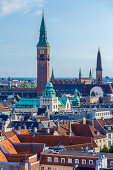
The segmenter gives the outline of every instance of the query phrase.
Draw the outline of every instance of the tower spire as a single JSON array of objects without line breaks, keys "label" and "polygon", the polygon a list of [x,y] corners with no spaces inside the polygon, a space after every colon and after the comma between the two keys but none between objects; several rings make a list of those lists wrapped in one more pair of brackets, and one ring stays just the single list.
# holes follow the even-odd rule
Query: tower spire
[{"label": "tower spire", "polygon": [[98,48],[97,59],[96,72],[96,83],[98,84],[102,84],[102,64],[101,57],[100,48]]},{"label": "tower spire", "polygon": [[98,48],[97,61],[96,71],[102,71],[102,66],[101,57],[100,48]]},{"label": "tower spire", "polygon": [[90,79],[92,77],[92,73],[90,68],[89,77]]},{"label": "tower spire", "polygon": [[52,67],[52,73],[51,78],[54,79],[55,78],[54,75],[54,71]]},{"label": "tower spire", "polygon": [[49,46],[49,44],[47,40],[47,32],[45,23],[44,18],[44,10],[42,10],[42,19],[40,29],[40,34],[39,41],[37,45],[37,46],[41,47],[39,46]]},{"label": "tower spire", "polygon": [[80,67],[79,74],[79,80],[82,76],[81,69]]}]

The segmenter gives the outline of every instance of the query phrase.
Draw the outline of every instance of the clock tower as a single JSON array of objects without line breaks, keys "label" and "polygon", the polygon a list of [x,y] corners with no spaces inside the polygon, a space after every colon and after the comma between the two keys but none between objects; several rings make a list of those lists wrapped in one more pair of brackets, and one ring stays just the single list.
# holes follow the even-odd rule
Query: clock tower
[{"label": "clock tower", "polygon": [[44,90],[47,83],[49,82],[50,78],[50,48],[49,44],[47,40],[47,34],[44,18],[44,12],[42,15],[42,19],[40,29],[40,34],[39,41],[37,45],[37,96],[41,96]]},{"label": "clock tower", "polygon": [[100,49],[98,49],[97,60],[96,73],[96,84],[102,84],[102,67],[101,56]]}]

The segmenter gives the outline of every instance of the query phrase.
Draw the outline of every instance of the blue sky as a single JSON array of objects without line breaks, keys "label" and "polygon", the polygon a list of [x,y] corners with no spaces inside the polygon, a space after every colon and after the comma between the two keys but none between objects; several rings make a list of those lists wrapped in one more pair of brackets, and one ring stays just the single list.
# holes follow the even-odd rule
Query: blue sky
[{"label": "blue sky", "polygon": [[97,54],[98,47],[100,47],[102,58],[103,76],[113,76],[113,21],[113,0],[0,0],[0,76],[3,77],[9,76],[14,77],[36,77],[36,71],[37,63],[36,56],[36,45],[39,39],[39,32],[41,20],[41,12],[43,8],[45,12],[45,19],[47,30],[48,40],[51,47],[51,68],[54,67],[54,72],[56,77],[77,77],[80,68],[81,68],[83,77],[88,77],[90,67],[93,71],[93,76],[95,77],[96,58]]}]

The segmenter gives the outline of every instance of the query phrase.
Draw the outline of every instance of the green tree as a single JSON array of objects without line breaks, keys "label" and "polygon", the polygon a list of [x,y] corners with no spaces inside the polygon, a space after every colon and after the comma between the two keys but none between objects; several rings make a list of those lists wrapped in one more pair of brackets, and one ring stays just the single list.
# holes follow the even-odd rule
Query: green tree
[{"label": "green tree", "polygon": [[100,152],[108,153],[109,152],[109,148],[108,150],[106,143],[101,150],[100,148]]},{"label": "green tree", "polygon": [[112,144],[109,149],[109,153],[113,153],[113,144]]}]

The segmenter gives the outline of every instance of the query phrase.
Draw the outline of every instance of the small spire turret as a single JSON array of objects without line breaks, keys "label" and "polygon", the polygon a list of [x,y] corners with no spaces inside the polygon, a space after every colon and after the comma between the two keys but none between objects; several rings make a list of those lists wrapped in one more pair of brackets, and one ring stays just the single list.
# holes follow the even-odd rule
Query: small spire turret
[{"label": "small spire turret", "polygon": [[79,78],[80,80],[82,76],[81,69],[80,67],[79,74]]},{"label": "small spire turret", "polygon": [[90,78],[92,78],[92,73],[90,68],[89,77]]}]

